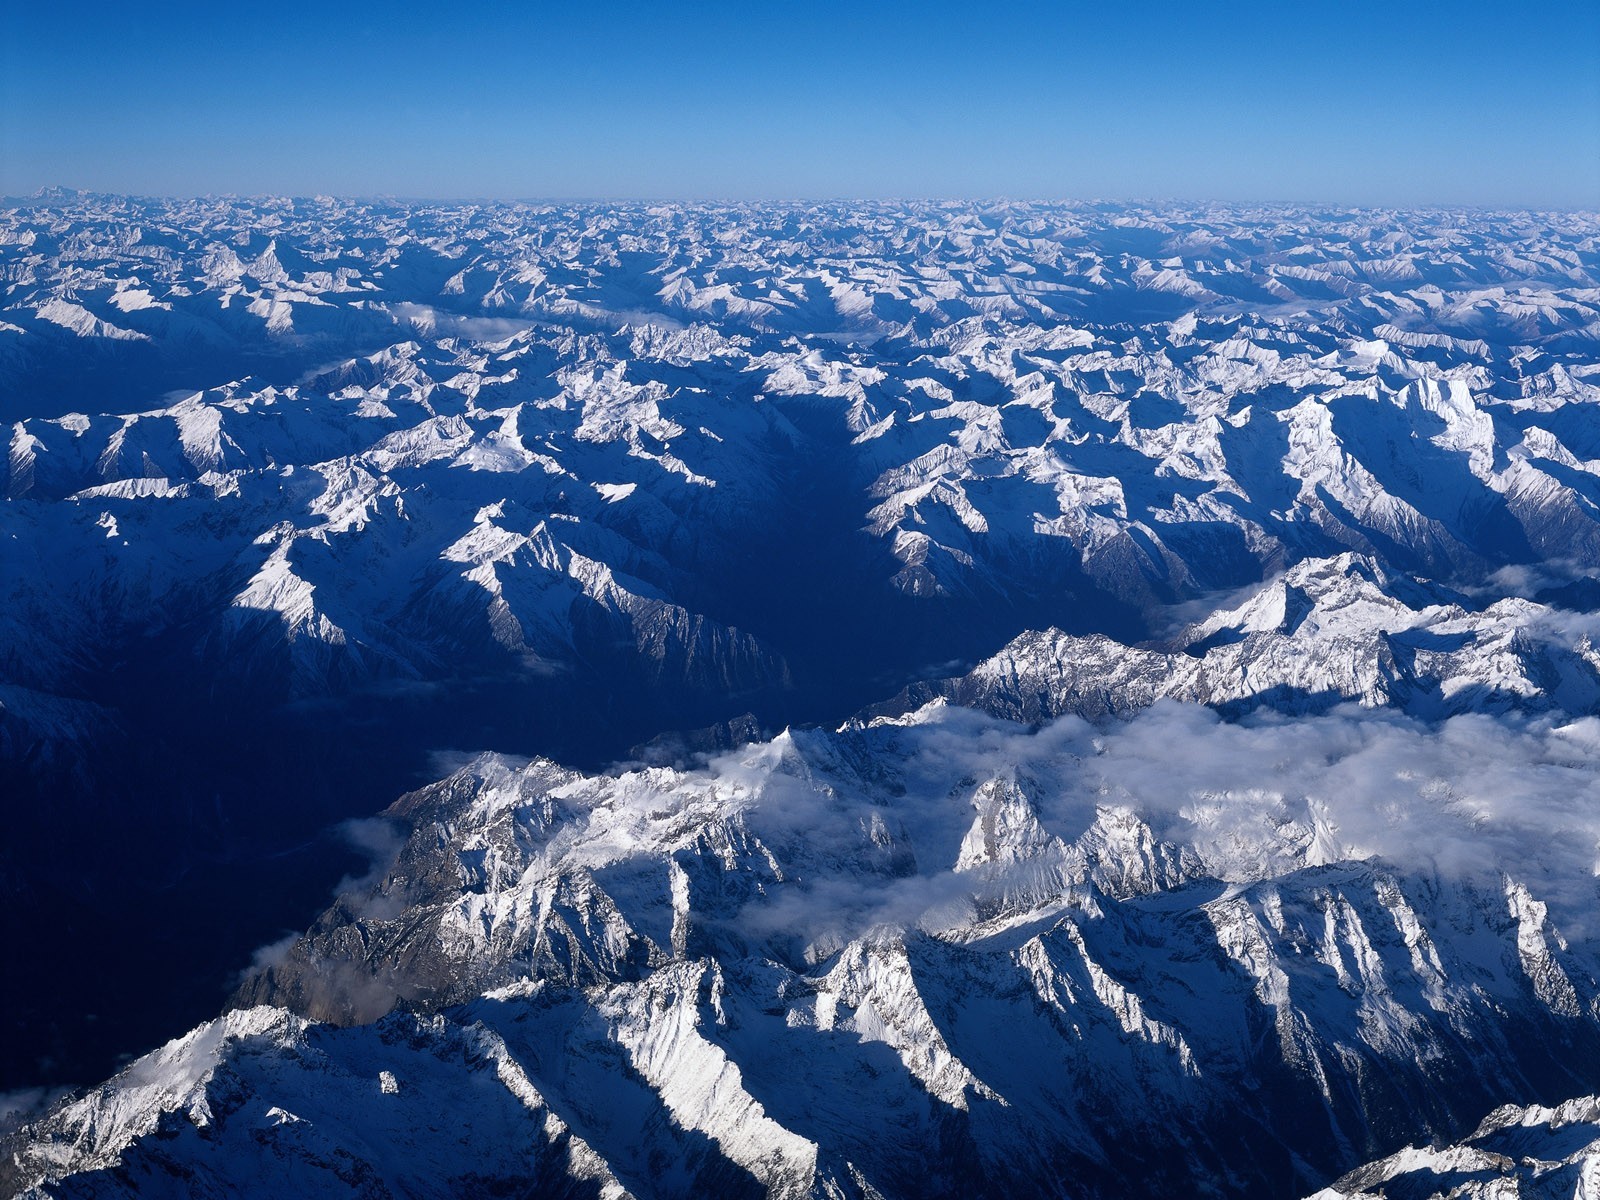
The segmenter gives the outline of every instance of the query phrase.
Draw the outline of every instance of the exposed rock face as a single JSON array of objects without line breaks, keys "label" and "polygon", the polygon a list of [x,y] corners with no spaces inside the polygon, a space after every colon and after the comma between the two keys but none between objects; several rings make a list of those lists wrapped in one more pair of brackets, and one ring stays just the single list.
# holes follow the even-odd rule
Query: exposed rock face
[{"label": "exposed rock face", "polygon": [[1576,1200],[1593,1194],[1600,1183],[1600,1098],[1587,1095],[1550,1107],[1505,1105],[1491,1113],[1470,1137],[1455,1145],[1410,1148],[1359,1169],[1316,1194],[1315,1200],[1366,1200],[1373,1197],[1449,1196],[1461,1200],[1499,1200],[1511,1196],[1533,1200]]},{"label": "exposed rock face", "polygon": [[1459,593],[1393,573],[1367,557],[1347,554],[1335,558],[1304,560],[1235,605],[1225,605],[1172,638],[1132,647],[1102,635],[1072,636],[1057,630],[1029,631],[961,677],[916,684],[873,713],[903,712],[936,696],[1015,720],[1038,721],[1069,713],[1092,717],[1128,715],[1165,698],[1204,704],[1233,715],[1259,708],[1298,713],[1319,711],[1343,703],[1392,707],[1426,717],[1475,712],[1559,710],[1579,714],[1600,710],[1600,619],[1514,597],[1478,605]]},{"label": "exposed rock face", "polygon": [[[309,1194],[338,1190],[320,1174],[339,1145],[380,1175],[424,1155],[428,1194],[449,1194],[472,1168],[509,1186],[616,1187],[638,1196],[692,1196],[717,1186],[775,1196],[1152,1195],[1224,1179],[1236,1195],[1308,1192],[1365,1153],[1421,1137],[1458,1135],[1505,1094],[1567,1095],[1600,1070],[1600,958],[1592,941],[1562,933],[1595,900],[1589,853],[1600,820],[1578,802],[1565,855],[1520,840],[1523,824],[1600,790],[1600,761],[1577,727],[1535,721],[1489,738],[1481,716],[1440,732],[1401,717],[1347,713],[1237,727],[1170,705],[1118,727],[1067,718],[1034,731],[938,703],[900,720],[777,737],[686,771],[655,767],[602,776],[487,757],[397,804],[388,817],[411,830],[392,866],[368,892],[349,895],[240,995],[331,1023],[309,1027],[280,1008],[250,1008],[224,1018],[27,1130],[17,1170],[44,1194],[131,1194],[171,1167],[222,1189],[247,1183],[262,1157]],[[361,1106],[439,1105],[474,1074],[497,1120],[538,1128],[480,1156],[481,1130],[430,1117],[409,1150],[367,1140]],[[370,1096],[348,1113],[326,1104],[322,1076]],[[307,1134],[259,1133],[274,1112]]]},{"label": "exposed rock face", "polygon": [[[1600,495],[1592,222],[1440,213],[1363,222],[1285,209],[1196,212],[1035,207],[426,208],[384,213],[335,203],[196,205],[86,197],[64,207],[0,212],[0,264],[11,283],[0,312],[13,395],[59,355],[103,356],[126,369],[76,412],[51,411],[49,387],[16,412],[3,479],[14,537],[1,541],[0,681],[44,695],[120,704],[173,655],[191,692],[246,684],[251,699],[358,698],[493,677],[613,719],[606,691],[637,699],[640,740],[663,731],[687,695],[722,721],[798,688],[842,714],[873,699],[863,680],[991,650],[1026,629],[1146,636],[1169,618],[1159,607],[1352,551],[1389,572],[1471,584],[1506,563],[1600,563]],[[157,352],[204,373],[203,344],[242,364],[267,346],[288,378],[217,374],[169,396],[124,356]]]}]

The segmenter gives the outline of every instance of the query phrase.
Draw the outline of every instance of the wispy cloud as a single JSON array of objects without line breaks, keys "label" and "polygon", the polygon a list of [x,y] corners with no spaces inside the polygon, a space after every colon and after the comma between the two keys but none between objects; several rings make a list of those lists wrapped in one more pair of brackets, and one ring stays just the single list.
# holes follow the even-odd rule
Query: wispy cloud
[{"label": "wispy cloud", "polygon": [[[897,796],[871,800],[905,835],[918,867],[913,875],[888,879],[838,870],[812,874],[803,887],[779,890],[746,912],[764,931],[786,930],[808,937],[829,926],[914,925],[939,909],[956,918],[974,883],[953,870],[958,847],[977,816],[971,799],[985,780],[1024,777],[1043,830],[1069,844],[1088,830],[1102,809],[1123,809],[1145,820],[1156,839],[1192,848],[1211,876],[1243,883],[1335,859],[1378,859],[1410,873],[1497,877],[1502,871],[1528,884],[1570,934],[1583,933],[1600,892],[1600,721],[1466,715],[1433,726],[1395,713],[1350,707],[1310,718],[1265,714],[1230,723],[1203,707],[1165,702],[1128,721],[1098,726],[1071,716],[1032,731],[964,710],[948,708],[920,727],[872,734],[892,768]],[[846,864],[860,846],[864,808],[809,780],[773,778],[770,764],[748,754],[723,756],[709,768],[721,786],[735,785],[761,797],[746,818],[762,837],[802,855]]]}]

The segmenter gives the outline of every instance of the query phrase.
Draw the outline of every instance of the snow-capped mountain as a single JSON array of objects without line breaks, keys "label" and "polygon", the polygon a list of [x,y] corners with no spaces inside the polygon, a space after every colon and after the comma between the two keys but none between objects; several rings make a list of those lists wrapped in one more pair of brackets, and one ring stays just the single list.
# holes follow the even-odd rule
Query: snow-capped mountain
[{"label": "snow-capped mountain", "polygon": [[[1369,1161],[1353,1188],[1424,1170],[1401,1147],[1459,1141],[1496,1105],[1552,1104],[1600,1090],[1600,959],[1592,926],[1600,648],[1600,222],[1592,215],[1104,205],[412,205],[293,200],[157,201],[68,193],[0,212],[0,415],[10,423],[0,516],[0,788],[15,798],[0,863],[1,932],[33,985],[15,999],[0,1088],[104,1078],[120,1054],[199,1028],[37,1120],[13,1144],[12,1183],[40,1194],[463,1194],[812,1196],[1306,1194]],[[352,844],[383,861],[292,944],[342,876],[362,876]]]},{"label": "snow-capped mountain", "polygon": [[1394,707],[1429,718],[1457,713],[1555,709],[1578,714],[1600,711],[1600,619],[1514,597],[1483,605],[1431,583],[1396,574],[1369,558],[1348,553],[1329,559],[1308,559],[1174,636],[1133,647],[1103,635],[1071,636],[1058,630],[1029,631],[961,677],[916,684],[874,712],[902,712],[936,696],[1016,720],[1037,721],[1070,712],[1085,716],[1126,715],[1166,698],[1205,704],[1231,714],[1264,707],[1287,712],[1319,711],[1345,702]]},{"label": "snow-capped mountain", "polygon": [[1504,1106],[1492,1112],[1469,1138],[1450,1146],[1412,1147],[1357,1170],[1317,1194],[1314,1200],[1359,1200],[1367,1197],[1448,1196],[1462,1200],[1490,1200],[1510,1196],[1541,1200],[1572,1200],[1592,1194],[1600,1181],[1600,1097],[1579,1097],[1555,1106]]},{"label": "snow-capped mountain", "polygon": [[[0,669],[11,686],[102,704],[108,676],[146,674],[152,640],[210,688],[244,675],[250,695],[294,698],[495,678],[549,692],[555,676],[603,673],[646,696],[635,733],[658,733],[662,709],[695,696],[712,717],[719,697],[824,693],[835,717],[875,698],[865,686],[834,695],[839,663],[865,658],[866,674],[903,676],[931,660],[986,654],[1027,627],[1148,636],[1161,605],[1251,583],[1309,557],[1352,551],[1452,584],[1512,563],[1600,560],[1593,230],[1579,218],[1507,232],[1505,219],[1286,211],[1216,213],[1034,208],[377,209],[324,203],[169,204],[86,199],[74,206],[9,211],[0,222],[0,245],[12,282],[3,311],[20,417],[11,432]],[[270,347],[282,383],[211,376],[158,402],[118,347],[149,343],[203,374],[190,342]],[[82,412],[62,415],[23,363],[60,353],[108,355],[129,374]],[[383,344],[349,359],[353,322]]]},{"label": "snow-capped mountain", "polygon": [[[1585,220],[1264,210],[1201,212],[1024,207],[385,209],[320,202],[186,204],[85,199],[0,214],[0,260],[12,281],[0,316],[18,418],[10,437],[0,661],[10,739],[55,756],[75,725],[48,714],[57,700],[105,708],[108,722],[134,720],[157,675],[181,694],[237,692],[257,703],[405,692],[437,727],[463,706],[538,709],[516,733],[524,746],[600,762],[674,721],[717,720],[748,710],[837,719],[933,662],[983,657],[1028,628],[1142,639],[1169,621],[1161,606],[1258,581],[1308,558],[1357,551],[1402,572],[1470,586],[1506,564],[1600,562],[1594,230]],[[63,416],[57,355],[102,357],[122,374]],[[191,386],[166,393],[125,353],[137,344],[174,358]],[[193,348],[197,339],[268,371],[231,379]]]},{"label": "snow-capped mountain", "polygon": [[[416,1195],[531,1186],[535,1194],[857,1196],[1157,1194],[1212,1184],[1232,1195],[1293,1195],[1382,1148],[1465,1127],[1507,1093],[1563,1098],[1600,1070],[1600,963],[1589,930],[1600,779],[1594,726],[1459,718],[1441,730],[1388,714],[1225,725],[1193,708],[1164,707],[1119,728],[1068,718],[1033,730],[938,703],[901,719],[779,737],[686,771],[659,768],[596,776],[486,756],[390,811],[411,832],[393,865],[370,890],[346,896],[241,997],[286,1007],[245,1007],[170,1045],[25,1132],[18,1180],[99,1195],[231,1192],[269,1178],[308,1196],[408,1179],[427,1162]],[[1559,853],[1526,838],[1551,817],[1574,846]]]}]

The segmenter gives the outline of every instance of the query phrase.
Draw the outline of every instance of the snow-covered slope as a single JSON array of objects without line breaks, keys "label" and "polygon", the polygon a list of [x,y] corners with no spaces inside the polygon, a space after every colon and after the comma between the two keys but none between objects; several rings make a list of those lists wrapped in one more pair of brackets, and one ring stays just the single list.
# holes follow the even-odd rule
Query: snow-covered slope
[{"label": "snow-covered slope", "polygon": [[[222,1018],[23,1132],[19,1178],[61,1182],[59,1194],[147,1194],[173,1171],[221,1191],[285,1177],[310,1194],[340,1194],[323,1170],[342,1146],[354,1172],[429,1163],[425,1194],[444,1194],[469,1167],[501,1180],[613,1181],[637,1196],[695,1196],[720,1186],[772,1196],[1129,1195],[1221,1187],[1241,1196],[1306,1191],[1368,1155],[1428,1134],[1452,1135],[1506,1094],[1561,1098],[1600,1070],[1600,960],[1588,932],[1600,781],[1594,725],[1458,717],[1441,729],[1359,709],[1299,721],[1223,724],[1200,708],[1163,705],[1123,726],[1062,719],[1037,731],[938,703],[900,720],[782,736],[686,771],[659,768],[595,776],[487,756],[391,810],[411,833],[380,882],[343,900],[243,993],[351,1028],[306,1027],[275,1007]],[[392,1128],[476,1085],[489,1115],[480,1130],[451,1115],[421,1117],[410,1146],[391,1148]]]},{"label": "snow-covered slope", "polygon": [[[455,707],[487,680],[530,708],[557,694],[593,727],[631,704],[631,738],[604,746],[529,737],[599,761],[684,715],[721,720],[747,710],[837,719],[933,662],[981,657],[1028,628],[1146,638],[1170,622],[1162,606],[1276,576],[1304,559],[1358,552],[1394,571],[1472,587],[1506,564],[1600,563],[1600,394],[1593,220],[1435,213],[1131,210],[1049,206],[378,208],[329,202],[149,202],[89,198],[0,214],[5,391],[16,407],[4,477],[8,538],[0,539],[0,682],[98,705],[145,692],[153,655],[182,665],[176,687],[287,700],[433,691]],[[98,354],[115,369],[96,394],[63,399]],[[132,359],[143,346],[182,371],[162,388]]]},{"label": "snow-covered slope", "polygon": [[1400,575],[1369,558],[1346,553],[1333,559],[1306,559],[1236,602],[1227,602],[1177,635],[1136,647],[1102,635],[1075,637],[1056,630],[1026,632],[962,677],[915,684],[874,712],[903,712],[936,696],[1012,719],[1034,721],[1070,712],[1092,717],[1133,712],[1164,698],[1205,704],[1231,714],[1264,707],[1287,712],[1313,712],[1346,702],[1399,708],[1426,718],[1456,713],[1557,709],[1579,714],[1600,711],[1600,618],[1519,598],[1504,598],[1485,604],[1424,581]]},{"label": "snow-covered slope", "polygon": [[[116,1092],[92,1097],[59,1114],[59,1138],[32,1149],[38,1164],[73,1164],[86,1173],[70,1191],[179,1197],[362,1195],[460,1196],[516,1187],[535,1195],[620,1197],[626,1194],[602,1163],[545,1103],[502,1040],[484,1026],[411,1020],[373,1031],[336,1031],[314,1026],[282,1010],[261,1008],[231,1013],[141,1060],[118,1078]],[[23,1197],[59,1194],[55,1187],[32,1188],[13,1163],[10,1181]],[[124,1165],[120,1151],[134,1139],[155,1152]]]},{"label": "snow-covered slope", "polygon": [[1352,1172],[1316,1195],[1315,1200],[1365,1200],[1381,1196],[1399,1200],[1443,1196],[1458,1200],[1504,1200],[1507,1196],[1528,1200],[1582,1200],[1600,1189],[1600,1098],[1588,1095],[1550,1107],[1505,1105],[1491,1113],[1471,1136],[1457,1145],[1412,1147]]}]

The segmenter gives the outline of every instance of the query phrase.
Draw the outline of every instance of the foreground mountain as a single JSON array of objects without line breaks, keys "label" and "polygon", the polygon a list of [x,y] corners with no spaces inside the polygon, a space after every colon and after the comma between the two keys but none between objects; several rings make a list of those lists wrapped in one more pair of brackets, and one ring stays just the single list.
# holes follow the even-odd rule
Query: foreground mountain
[{"label": "foreground mountain", "polygon": [[1588,938],[1600,780],[1594,722],[1507,724],[1466,716],[1437,729],[1383,713],[1226,725],[1199,709],[1163,705],[1129,724],[1097,727],[1069,717],[1035,731],[938,703],[902,719],[780,737],[686,771],[661,768],[595,776],[487,756],[390,810],[409,833],[391,869],[367,892],[347,896],[241,994],[246,1007],[176,1042],[25,1132],[16,1171],[51,1194],[230,1194],[274,1179],[306,1196],[378,1189],[426,1165],[416,1195],[499,1187],[556,1195],[1155,1195],[1167,1190],[1268,1196],[1311,1190],[1361,1158],[1420,1137],[1457,1135],[1508,1094],[1560,1099],[1600,1073],[1600,948]]},{"label": "foreground mountain", "polygon": [[1471,1137],[1457,1145],[1411,1148],[1353,1172],[1317,1194],[1315,1200],[1362,1200],[1367,1197],[1418,1198],[1447,1195],[1460,1200],[1493,1200],[1509,1196],[1538,1200],[1573,1200],[1591,1195],[1600,1184],[1600,1097],[1580,1097],[1554,1107],[1503,1106],[1488,1116]]}]

